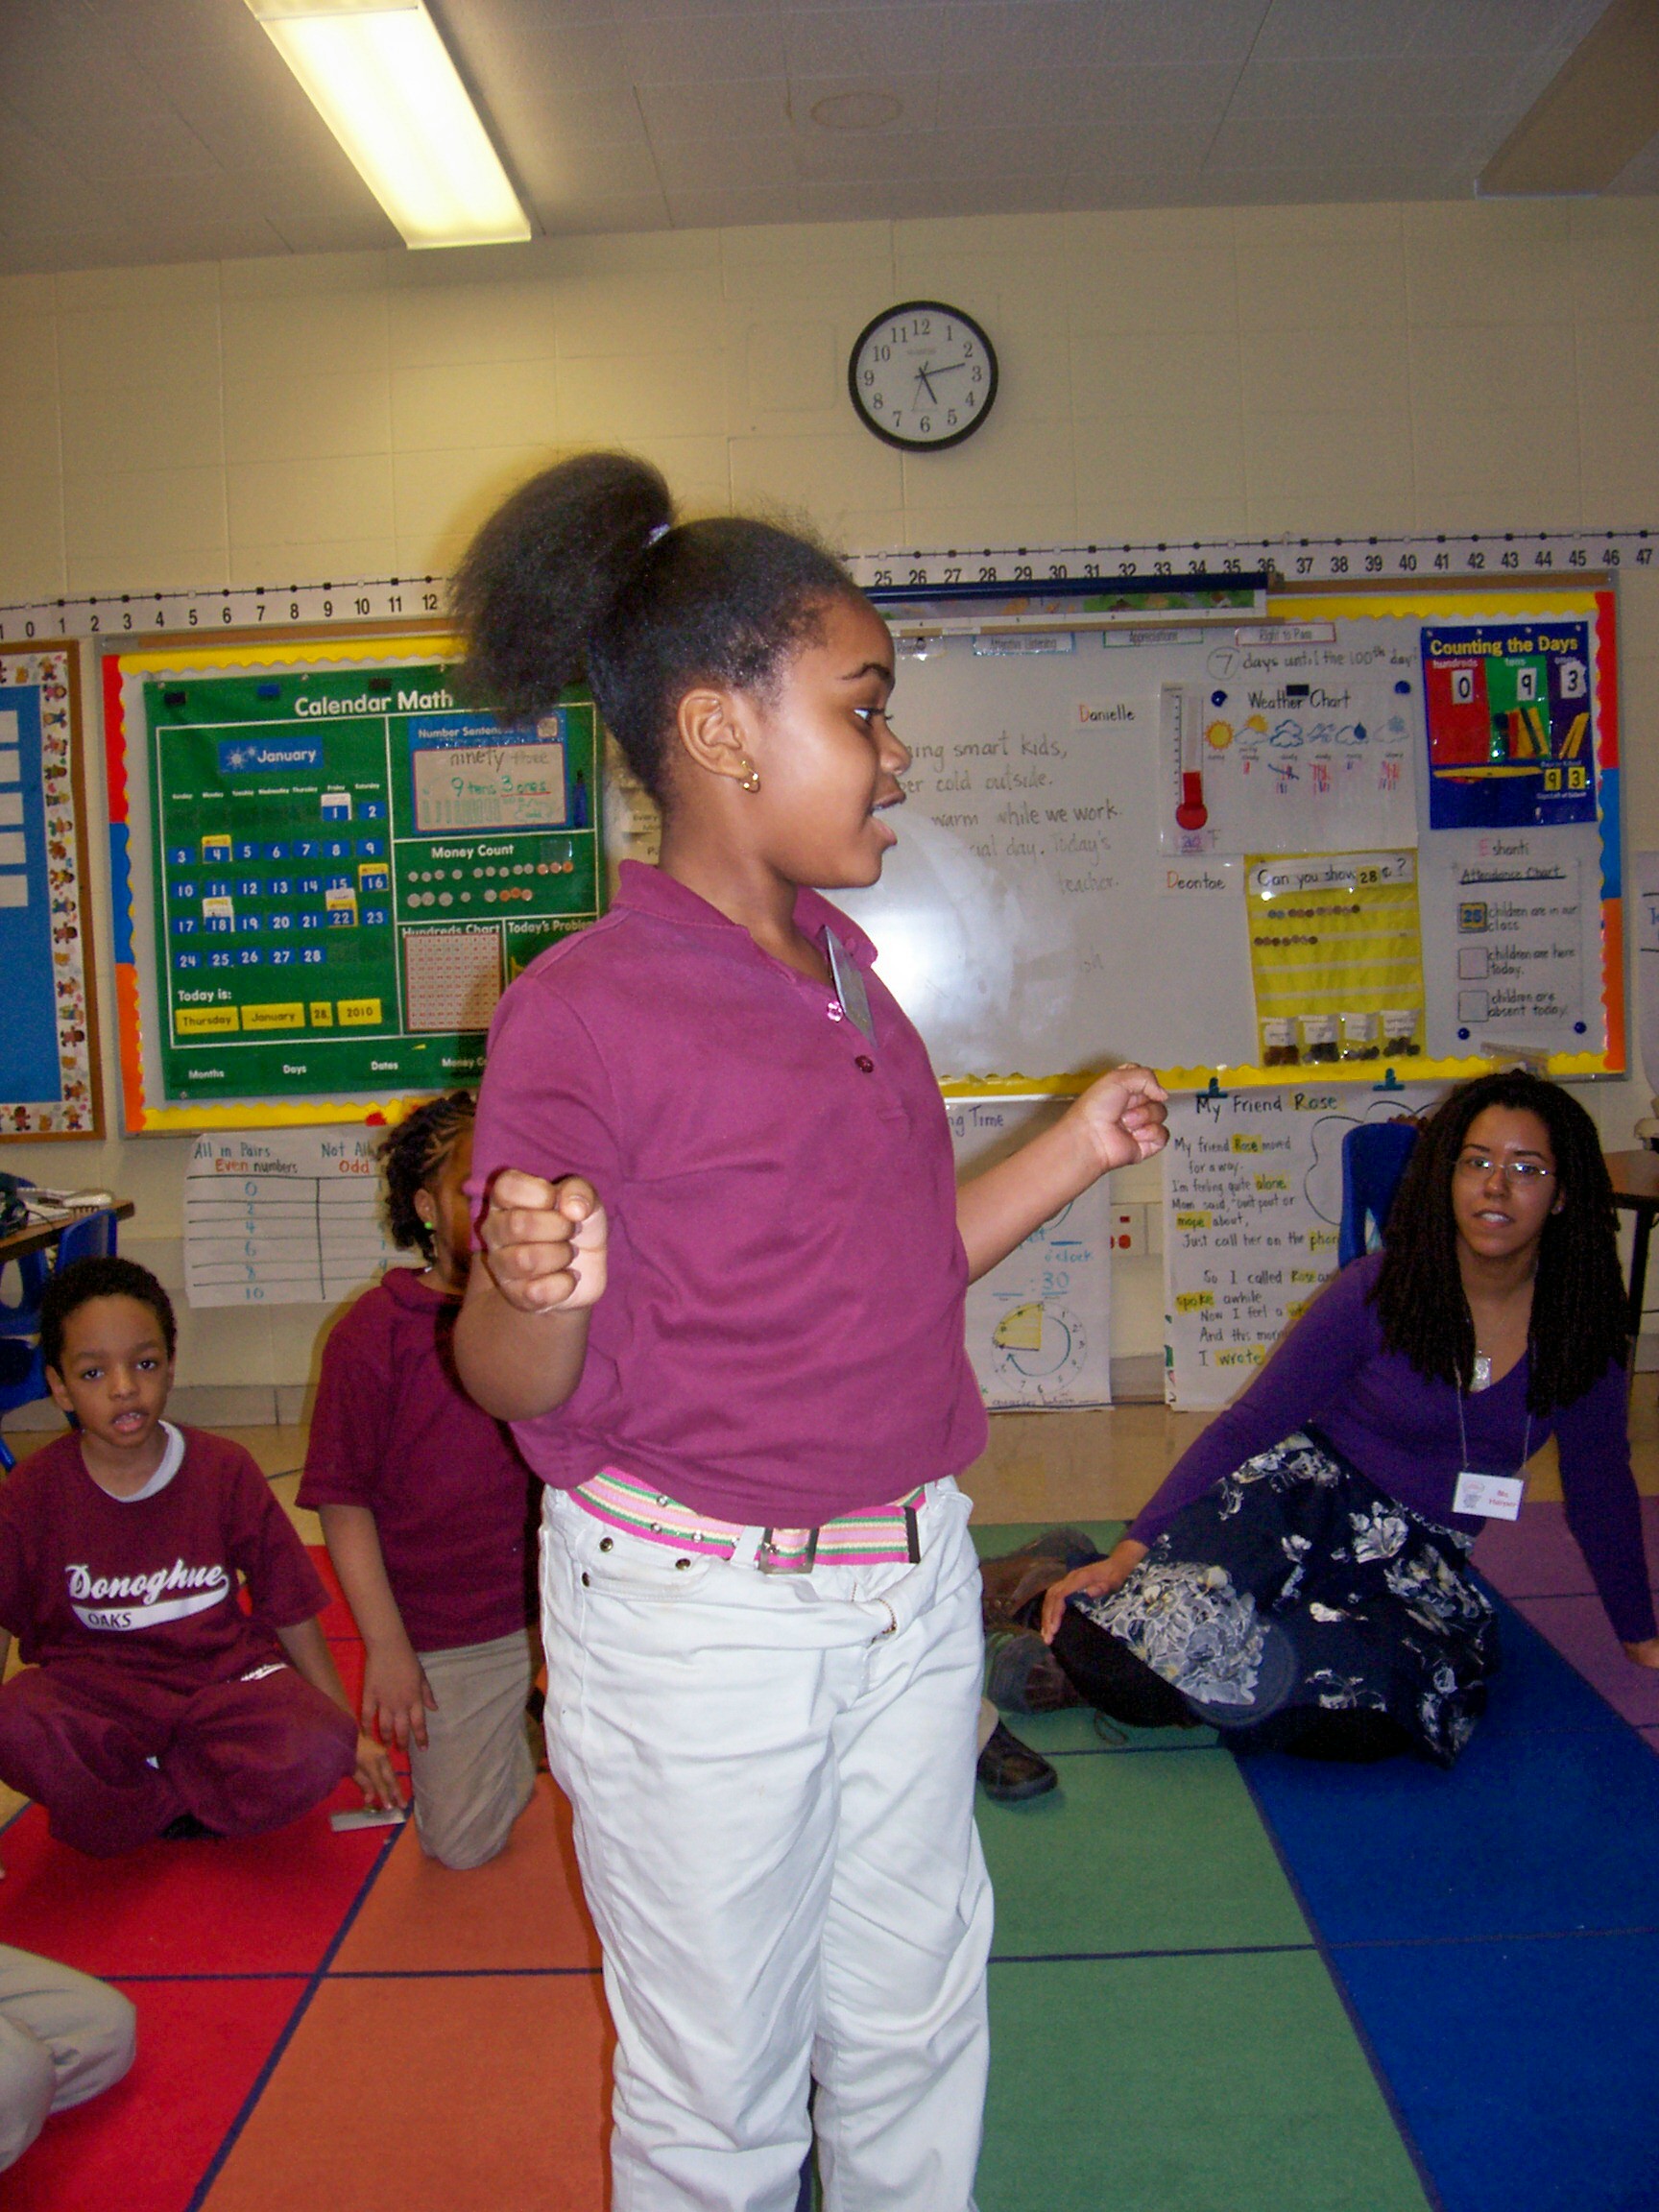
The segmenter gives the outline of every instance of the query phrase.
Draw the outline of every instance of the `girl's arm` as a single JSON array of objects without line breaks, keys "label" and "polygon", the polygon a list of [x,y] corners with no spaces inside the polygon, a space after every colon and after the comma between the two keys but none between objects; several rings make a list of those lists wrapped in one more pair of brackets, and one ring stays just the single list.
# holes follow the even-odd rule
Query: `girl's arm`
[{"label": "girl's arm", "polygon": [[1599,1382],[1573,1405],[1556,1408],[1553,1416],[1567,1522],[1596,1582],[1604,1610],[1629,1659],[1640,1665],[1659,1670],[1659,1644],[1645,1551],[1640,1501],[1631,1473],[1627,1428],[1627,1383],[1623,1367],[1612,1364]]},{"label": "girl's arm", "polygon": [[389,1581],[373,1511],[363,1504],[324,1503],[318,1508],[329,1555],[365,1647],[366,1660],[359,1722],[363,1730],[406,1750],[411,1739],[423,1749],[427,1743],[425,1713],[439,1706],[410,1642]]},{"label": "girl's arm", "polygon": [[500,1421],[528,1421],[556,1408],[574,1393],[586,1357],[589,1309],[605,1291],[608,1231],[605,1213],[590,1183],[573,1175],[556,1183],[506,1168],[493,1178],[478,1231],[484,1264],[472,1266],[453,1339],[457,1368],[468,1392],[483,1409]]},{"label": "girl's arm", "polygon": [[1042,1224],[1110,1170],[1153,1157],[1166,1143],[1166,1096],[1148,1069],[1127,1064],[1096,1081],[1061,1118],[996,1166],[965,1183],[958,1191],[957,1225],[968,1256],[970,1282],[984,1276]]},{"label": "girl's arm", "polygon": [[[296,1672],[349,1716],[350,1708],[317,1618],[275,1631]],[[355,1778],[368,1803],[386,1808],[402,1808],[407,1800],[387,1753],[374,1737],[358,1729]]]}]

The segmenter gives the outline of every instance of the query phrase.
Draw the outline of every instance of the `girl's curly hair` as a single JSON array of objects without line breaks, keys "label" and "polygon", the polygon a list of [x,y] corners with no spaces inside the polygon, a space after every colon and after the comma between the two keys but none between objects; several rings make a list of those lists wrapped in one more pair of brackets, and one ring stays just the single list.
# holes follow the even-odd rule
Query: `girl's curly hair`
[{"label": "girl's curly hair", "polygon": [[472,1126],[476,1099],[464,1089],[428,1101],[389,1131],[376,1149],[384,1178],[387,1216],[394,1243],[400,1249],[420,1249],[430,1262],[434,1250],[432,1232],[419,1214],[414,1201],[418,1192],[431,1185],[461,1133]]}]

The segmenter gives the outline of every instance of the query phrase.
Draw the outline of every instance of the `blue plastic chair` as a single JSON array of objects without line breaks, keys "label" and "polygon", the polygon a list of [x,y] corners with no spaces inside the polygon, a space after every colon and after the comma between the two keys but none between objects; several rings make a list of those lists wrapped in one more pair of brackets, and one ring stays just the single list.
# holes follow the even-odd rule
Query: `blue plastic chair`
[{"label": "blue plastic chair", "polygon": [[1345,1266],[1381,1241],[1398,1188],[1417,1140],[1417,1125],[1407,1119],[1358,1125],[1345,1134],[1342,1145],[1342,1205],[1338,1248],[1338,1266]]},{"label": "blue plastic chair", "polygon": [[[38,1250],[9,1263],[16,1268],[20,1281],[20,1296],[16,1303],[0,1302],[0,1338],[32,1336],[37,1333],[39,1301],[49,1271],[48,1254]],[[26,1177],[17,1179],[19,1188],[27,1190],[35,1188]]]},{"label": "blue plastic chair", "polygon": [[[38,1343],[23,1341],[14,1334],[0,1334],[0,1415],[50,1395]],[[117,1221],[113,1212],[105,1208],[68,1223],[57,1240],[54,1271],[82,1259],[109,1256],[115,1251]],[[0,1434],[0,1470],[9,1473],[15,1464],[14,1456]],[[35,1305],[34,1330],[38,1331],[38,1298]]]}]

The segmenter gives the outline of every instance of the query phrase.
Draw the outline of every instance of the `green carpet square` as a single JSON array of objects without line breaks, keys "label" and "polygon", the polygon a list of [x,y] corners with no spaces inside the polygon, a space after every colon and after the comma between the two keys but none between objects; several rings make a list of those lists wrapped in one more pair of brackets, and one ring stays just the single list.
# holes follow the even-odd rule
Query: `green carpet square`
[{"label": "green carpet square", "polygon": [[991,1974],[992,2064],[986,2136],[976,2193],[980,2212],[1426,2212],[1426,2200],[1377,2085],[1320,1960],[1310,1954],[994,1966]]},{"label": "green carpet square", "polygon": [[1110,1755],[1061,1760],[1059,1791],[1024,1805],[998,1806],[979,1795],[979,1827],[997,1895],[996,1955],[1133,1951],[1309,1941],[1307,1928],[1230,1754],[1216,1748],[1161,1755]]}]

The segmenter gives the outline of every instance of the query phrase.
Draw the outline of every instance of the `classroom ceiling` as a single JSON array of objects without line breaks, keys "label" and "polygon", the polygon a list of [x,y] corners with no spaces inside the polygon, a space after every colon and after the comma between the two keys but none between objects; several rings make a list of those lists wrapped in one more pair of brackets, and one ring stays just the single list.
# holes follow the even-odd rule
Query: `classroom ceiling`
[{"label": "classroom ceiling", "polygon": [[[1607,0],[430,0],[538,226],[545,233],[1060,209],[1462,197],[1603,12]],[[396,234],[241,0],[0,0],[0,270],[48,270],[397,246]],[[1608,189],[1659,190],[1659,161],[1649,146]]]}]

